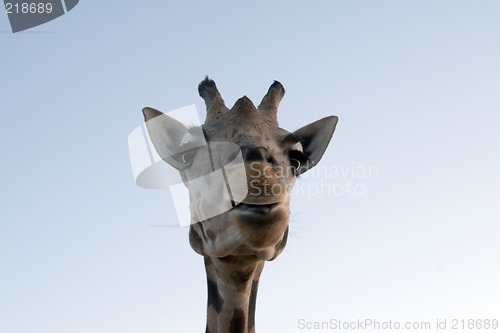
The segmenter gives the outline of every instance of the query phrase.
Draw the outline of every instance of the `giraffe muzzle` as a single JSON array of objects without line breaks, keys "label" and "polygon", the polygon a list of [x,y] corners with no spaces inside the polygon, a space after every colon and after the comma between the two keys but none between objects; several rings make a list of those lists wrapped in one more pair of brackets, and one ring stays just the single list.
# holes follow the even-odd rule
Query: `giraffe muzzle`
[{"label": "giraffe muzzle", "polygon": [[278,203],[264,204],[260,205],[256,204],[241,203],[236,206],[229,214],[240,222],[248,222],[253,224],[257,223],[258,225],[265,224],[273,224],[279,221],[287,221],[288,217],[288,212],[287,205],[282,202],[276,202]]}]

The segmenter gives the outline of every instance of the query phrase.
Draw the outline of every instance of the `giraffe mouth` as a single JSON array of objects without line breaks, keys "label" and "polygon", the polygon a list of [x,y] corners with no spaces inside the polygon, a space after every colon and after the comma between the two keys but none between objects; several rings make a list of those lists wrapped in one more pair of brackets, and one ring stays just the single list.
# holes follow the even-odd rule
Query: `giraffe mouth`
[{"label": "giraffe mouth", "polygon": [[263,204],[250,204],[241,202],[235,206],[235,208],[246,211],[247,212],[258,214],[265,214],[271,212],[275,207],[279,205],[279,203]]},{"label": "giraffe mouth", "polygon": [[[259,228],[263,227],[271,229],[266,229],[270,236],[276,231],[277,233],[281,233],[285,230],[283,229],[288,223],[289,210],[284,202],[265,203],[261,204],[245,203],[243,202],[236,205],[234,209],[230,213],[230,220],[237,223],[241,227],[250,227],[251,229],[246,231],[255,231]],[[259,239],[253,240],[258,243],[262,241],[261,236],[255,236]]]}]

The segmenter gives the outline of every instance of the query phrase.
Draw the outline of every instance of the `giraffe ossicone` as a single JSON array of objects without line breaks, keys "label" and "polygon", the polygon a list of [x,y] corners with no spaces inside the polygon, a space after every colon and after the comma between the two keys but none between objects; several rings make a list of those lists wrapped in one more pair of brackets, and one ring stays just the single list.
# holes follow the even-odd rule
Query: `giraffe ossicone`
[{"label": "giraffe ossicone", "polygon": [[198,127],[189,127],[155,109],[148,107],[143,109],[147,129],[152,142],[160,158],[177,170],[189,194],[191,221],[189,233],[189,242],[194,251],[203,256],[207,275],[208,298],[206,332],[219,333],[255,332],[254,318],[258,283],[265,261],[274,260],[283,250],[287,242],[290,206],[290,191],[298,176],[316,165],[323,155],[330,141],[338,120],[336,116],[326,117],[292,132],[279,127],[277,118],[278,106],[285,93],[283,86],[275,80],[257,108],[247,96],[238,99],[231,109],[226,106],[214,82],[207,77],[198,87],[200,96],[204,99],[207,109],[205,123]]}]

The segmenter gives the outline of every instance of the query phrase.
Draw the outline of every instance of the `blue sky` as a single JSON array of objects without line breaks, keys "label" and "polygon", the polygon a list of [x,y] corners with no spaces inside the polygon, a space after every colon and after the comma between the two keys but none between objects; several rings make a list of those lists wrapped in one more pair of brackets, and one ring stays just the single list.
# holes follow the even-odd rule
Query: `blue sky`
[{"label": "blue sky", "polygon": [[[127,135],[142,122],[141,107],[150,106],[167,111],[195,103],[202,117],[204,106],[197,93],[197,85],[207,74],[215,80],[228,106],[244,95],[258,102],[274,79],[280,81],[288,91],[280,107],[280,126],[292,130],[333,113],[340,118],[334,138],[320,165],[324,171],[303,176],[292,200],[291,235],[286,251],[276,261],[267,264],[261,280],[256,319],[258,332],[302,332],[297,321],[355,320],[369,317],[381,320],[434,322],[438,319],[499,318],[500,272],[500,156],[500,4],[496,1],[378,1],[256,2],[250,3],[186,1],[179,5],[161,1],[115,1],[82,1],[64,16],[23,33],[11,34],[7,16],[0,14],[0,88],[2,175],[0,222],[0,332],[18,333],[65,332],[192,332],[204,330],[206,296],[203,260],[189,248],[186,228],[159,228],[151,225],[171,224],[175,212],[168,192],[141,189],[134,184],[127,149]],[[359,190],[349,195],[348,187]]]}]

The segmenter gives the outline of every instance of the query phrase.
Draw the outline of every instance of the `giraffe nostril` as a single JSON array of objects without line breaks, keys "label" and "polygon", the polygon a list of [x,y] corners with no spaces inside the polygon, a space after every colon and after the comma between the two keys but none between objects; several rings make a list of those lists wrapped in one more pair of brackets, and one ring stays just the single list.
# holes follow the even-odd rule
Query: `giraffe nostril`
[{"label": "giraffe nostril", "polygon": [[276,164],[276,161],[273,157],[269,156],[270,157],[266,157],[268,158],[266,159],[269,164],[274,165]]},{"label": "giraffe nostril", "polygon": [[260,150],[257,148],[244,146],[244,147],[241,148],[244,161],[249,162],[257,161],[261,161],[263,158],[263,157]]},{"label": "giraffe nostril", "polygon": [[271,164],[275,162],[274,158],[270,155],[268,149],[263,147],[253,147],[243,146],[242,148],[241,146],[242,155],[245,162],[265,161]]}]

